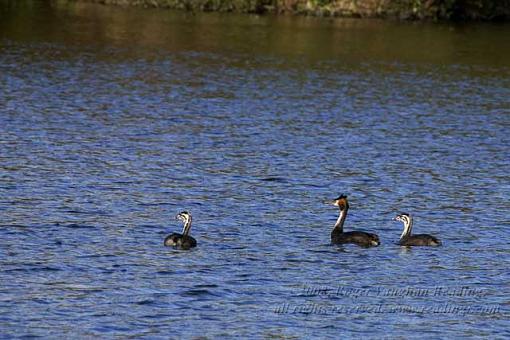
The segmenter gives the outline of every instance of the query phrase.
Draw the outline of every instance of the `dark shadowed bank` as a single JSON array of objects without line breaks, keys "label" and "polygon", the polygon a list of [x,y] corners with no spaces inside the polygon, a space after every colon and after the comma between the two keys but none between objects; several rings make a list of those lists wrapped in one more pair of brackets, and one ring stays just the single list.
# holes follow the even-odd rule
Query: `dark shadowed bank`
[{"label": "dark shadowed bank", "polygon": [[191,11],[210,11],[256,13],[299,14],[321,16],[354,17],[373,17],[394,18],[410,20],[475,20],[508,21],[510,17],[510,0],[69,0],[73,1],[90,2],[115,5],[153,7],[179,9]]}]

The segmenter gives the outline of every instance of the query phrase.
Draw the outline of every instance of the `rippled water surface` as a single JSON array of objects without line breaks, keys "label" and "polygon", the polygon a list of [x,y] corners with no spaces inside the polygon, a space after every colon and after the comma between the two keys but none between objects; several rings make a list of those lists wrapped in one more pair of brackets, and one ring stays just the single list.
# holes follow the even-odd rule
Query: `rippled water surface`
[{"label": "rippled water surface", "polygon": [[[290,338],[329,337],[507,337],[510,304],[509,183],[510,129],[510,27],[506,25],[467,25],[394,23],[375,21],[261,17],[187,13],[46,2],[0,2],[0,337],[188,337],[192,336]],[[331,231],[338,210],[322,202],[341,193],[349,194],[350,208],[345,230],[359,229],[379,233],[382,244],[375,249],[329,245]],[[437,235],[443,242],[443,247],[404,249],[395,244],[403,227],[391,219],[401,210],[415,215],[415,232]],[[173,217],[181,210],[191,210],[194,220],[192,232],[199,246],[188,252],[162,247],[164,236],[182,227]]]}]

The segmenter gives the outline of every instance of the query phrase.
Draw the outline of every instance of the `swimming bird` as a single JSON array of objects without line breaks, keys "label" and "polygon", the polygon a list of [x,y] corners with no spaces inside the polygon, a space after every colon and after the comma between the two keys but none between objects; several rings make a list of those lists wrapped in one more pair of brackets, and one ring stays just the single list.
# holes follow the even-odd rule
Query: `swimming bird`
[{"label": "swimming bird", "polygon": [[331,244],[347,244],[352,243],[364,247],[368,247],[377,246],[380,244],[379,237],[375,234],[369,233],[362,231],[356,231],[344,232],[343,227],[347,214],[349,207],[347,196],[341,194],[339,197],[333,200],[327,202],[340,208],[340,213],[333,230],[331,233]]},{"label": "swimming bird", "polygon": [[184,224],[182,234],[177,233],[173,233],[167,236],[164,241],[164,245],[186,250],[191,248],[196,247],[197,243],[195,239],[189,235],[191,227],[192,217],[190,213],[186,211],[183,211],[176,215],[176,219],[181,220]]},{"label": "swimming bird", "polygon": [[399,245],[404,246],[437,246],[441,245],[441,241],[435,237],[427,234],[423,234],[411,235],[413,224],[413,219],[410,214],[405,213],[401,213],[394,218],[394,220],[403,222],[404,225],[404,229],[400,237]]}]

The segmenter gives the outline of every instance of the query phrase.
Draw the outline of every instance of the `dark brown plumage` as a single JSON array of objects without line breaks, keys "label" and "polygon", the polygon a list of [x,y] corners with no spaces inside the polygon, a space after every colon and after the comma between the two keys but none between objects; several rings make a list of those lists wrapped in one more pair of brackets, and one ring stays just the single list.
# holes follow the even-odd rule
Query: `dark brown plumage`
[{"label": "dark brown plumage", "polygon": [[405,213],[401,213],[395,217],[395,220],[400,221],[404,223],[404,229],[402,233],[398,244],[402,246],[437,246],[441,245],[441,241],[432,235],[424,234],[411,235],[413,224],[413,220],[410,214]]},{"label": "dark brown plumage", "polygon": [[192,219],[190,212],[184,211],[176,215],[176,219],[183,221],[184,225],[182,234],[177,233],[173,233],[167,236],[164,241],[164,246],[171,246],[175,248],[186,250],[191,248],[196,247],[197,243],[195,239],[189,235],[191,227],[191,223]]},{"label": "dark brown plumage", "polygon": [[362,231],[358,231],[344,232],[343,227],[347,214],[349,207],[346,195],[340,195],[339,197],[329,202],[330,203],[340,208],[340,213],[334,228],[331,234],[331,244],[355,244],[364,247],[371,247],[380,245],[379,237],[375,234],[369,233]]}]

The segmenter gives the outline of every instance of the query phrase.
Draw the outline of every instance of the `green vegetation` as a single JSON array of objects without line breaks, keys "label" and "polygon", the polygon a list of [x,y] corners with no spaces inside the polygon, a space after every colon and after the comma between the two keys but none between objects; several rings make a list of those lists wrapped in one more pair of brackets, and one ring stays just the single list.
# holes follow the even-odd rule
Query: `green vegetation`
[{"label": "green vegetation", "polygon": [[86,1],[107,4],[170,8],[192,11],[211,11],[257,13],[300,14],[322,16],[362,17],[385,17],[414,20],[510,20],[510,0],[69,0],[73,1]]}]

